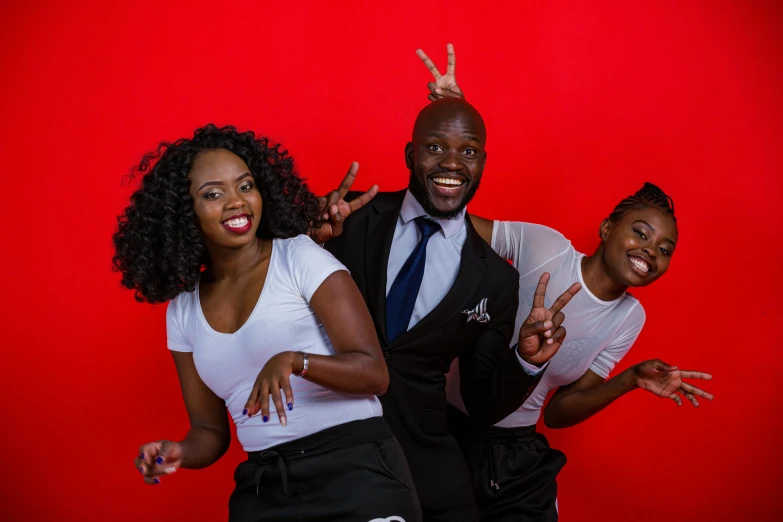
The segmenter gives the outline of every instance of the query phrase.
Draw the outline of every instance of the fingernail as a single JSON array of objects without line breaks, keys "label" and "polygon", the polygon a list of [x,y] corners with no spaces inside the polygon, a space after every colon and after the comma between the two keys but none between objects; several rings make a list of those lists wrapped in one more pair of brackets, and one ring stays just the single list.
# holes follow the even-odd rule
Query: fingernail
[{"label": "fingernail", "polygon": [[338,207],[333,205],[330,210],[333,214],[337,214],[338,212]]},{"label": "fingernail", "polygon": [[155,478],[154,480],[153,478],[153,483],[155,484],[159,484],[160,482],[161,481],[157,478]]},{"label": "fingernail", "polygon": [[547,339],[547,344],[553,344],[553,339]]},{"label": "fingernail", "polygon": [[163,464],[164,460],[162,457],[158,456],[155,460],[156,464]]},{"label": "fingernail", "polygon": [[176,472],[176,468],[174,467],[169,467],[171,468],[167,468],[163,471],[167,474],[170,474]]},{"label": "fingernail", "polygon": [[280,418],[280,422],[283,427],[286,427],[287,425],[287,418],[284,416]]},{"label": "fingernail", "polygon": [[248,414],[248,410],[249,409],[245,408],[242,413],[243,417],[244,416]]},{"label": "fingernail", "polygon": [[143,476],[144,472],[143,468],[139,468],[140,473],[141,473]]},{"label": "fingernail", "polygon": [[544,332],[544,335],[547,337],[551,336],[551,330],[548,330]]},{"label": "fingernail", "polygon": [[293,405],[293,403],[292,402],[288,402],[287,405],[289,411],[292,411]]},{"label": "fingernail", "polygon": [[269,418],[269,416],[264,414],[262,419],[264,423],[268,422]]},{"label": "fingernail", "polygon": [[554,324],[550,321],[545,321],[544,326],[546,328],[551,328],[553,325]]}]

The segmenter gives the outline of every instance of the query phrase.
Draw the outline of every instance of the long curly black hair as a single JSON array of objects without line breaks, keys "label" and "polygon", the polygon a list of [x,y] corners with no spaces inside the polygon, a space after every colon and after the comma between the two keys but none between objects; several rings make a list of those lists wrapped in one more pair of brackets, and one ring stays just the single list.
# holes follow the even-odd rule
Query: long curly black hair
[{"label": "long curly black hair", "polygon": [[319,221],[319,202],[295,170],[293,158],[266,137],[256,136],[252,131],[240,132],[233,126],[218,127],[211,123],[195,131],[191,139],[180,139],[172,143],[163,141],[155,151],[145,154],[139,164],[132,169],[131,178],[142,176],[140,187],[132,194],[130,204],[118,218],[118,228],[113,237],[115,252],[113,259],[114,270],[122,273],[121,284],[134,292],[137,302],[164,303],[182,292],[194,290],[202,268],[210,263],[193,208],[194,203],[189,191],[190,185],[189,174],[196,155],[205,150],[222,148],[231,151],[246,163],[263,198],[263,212],[257,231],[259,238],[287,238],[306,233],[308,228]]}]

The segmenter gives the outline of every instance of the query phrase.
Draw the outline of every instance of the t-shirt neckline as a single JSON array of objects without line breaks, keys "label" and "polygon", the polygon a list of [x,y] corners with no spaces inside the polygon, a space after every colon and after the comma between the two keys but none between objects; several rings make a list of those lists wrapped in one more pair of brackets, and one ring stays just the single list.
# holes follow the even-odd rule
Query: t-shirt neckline
[{"label": "t-shirt neckline", "polygon": [[217,331],[211,326],[205,316],[201,305],[199,284],[196,285],[195,293],[196,295],[196,305],[199,317],[206,329],[211,333],[220,336],[232,337],[237,335],[242,332],[249,323],[256,313],[269,285],[268,285],[276,257],[276,249],[274,247],[276,239],[272,240],[269,266],[263,287],[251,313],[242,325],[234,332],[230,333]]}]

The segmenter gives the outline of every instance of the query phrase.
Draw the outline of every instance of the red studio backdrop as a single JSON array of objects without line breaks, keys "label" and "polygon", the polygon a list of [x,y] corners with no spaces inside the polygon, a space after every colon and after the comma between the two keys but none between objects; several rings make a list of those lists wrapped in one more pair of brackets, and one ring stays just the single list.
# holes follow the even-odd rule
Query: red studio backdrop
[{"label": "red studio backdrop", "polygon": [[781,177],[783,157],[783,5],[779,2],[705,0],[506,2],[254,2],[50,2],[4,2],[0,9],[2,193],[2,340],[5,368],[0,396],[3,485],[0,519],[62,521],[225,520],[234,467],[244,456],[235,439],[228,454],[208,470],[179,472],[156,487],[145,486],[131,462],[141,442],[184,436],[188,422],[165,339],[164,306],[138,305],[110,268],[112,231],[133,187],[121,183],[129,168],[160,141],[187,136],[204,123],[232,124],[268,135],[287,146],[316,193],[336,187],[352,160],[361,162],[357,188],[401,189],[408,179],[402,156],[416,113],[426,104],[428,73],[413,52],[420,46],[444,69],[446,42],[456,45],[458,83],[487,120],[488,160],[482,187],[469,210],[483,216],[543,223],[561,230],[583,252],[596,247],[598,225],[617,201],[650,180],[665,189],[675,200],[681,238],[669,273],[654,285],[635,292],[647,310],[647,324],[636,345],[616,371],[651,357],[715,375],[704,387],[716,395],[696,410],[637,390],[580,426],[560,431],[542,428],[553,446],[564,450],[569,460],[559,479],[559,503],[562,521],[766,521],[783,511],[778,472],[782,463],[781,336]]}]

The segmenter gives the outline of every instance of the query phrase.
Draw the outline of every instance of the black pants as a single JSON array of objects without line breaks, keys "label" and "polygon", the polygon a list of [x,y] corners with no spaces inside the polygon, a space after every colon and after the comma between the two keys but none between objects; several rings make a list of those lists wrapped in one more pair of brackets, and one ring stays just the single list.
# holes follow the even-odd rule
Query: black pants
[{"label": "black pants", "polygon": [[235,472],[236,487],[229,500],[229,522],[335,521],[368,522],[378,518],[392,522],[421,522],[421,514],[415,488],[402,450],[382,416],[368,419],[346,423],[263,451],[249,453],[249,459],[238,466]]},{"label": "black pants", "polygon": [[468,416],[456,409],[449,407],[449,427],[460,445],[471,473],[480,520],[484,522],[556,522],[558,518],[556,506],[557,491],[556,476],[567,461],[563,453],[550,447],[545,437],[535,431],[535,426],[512,428],[493,427],[480,429],[473,427]]}]

